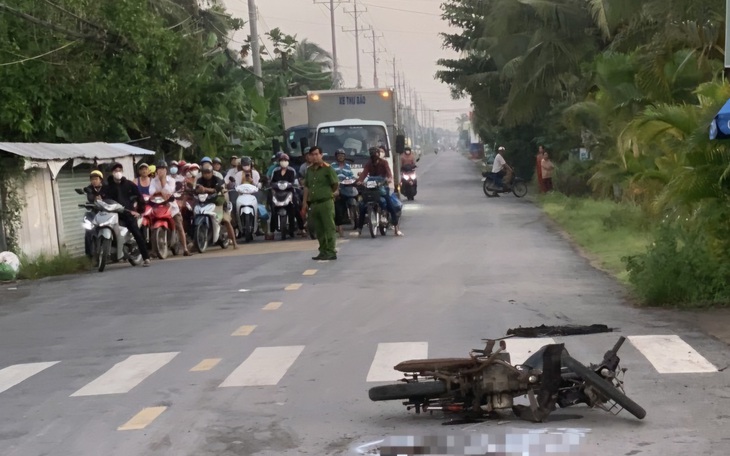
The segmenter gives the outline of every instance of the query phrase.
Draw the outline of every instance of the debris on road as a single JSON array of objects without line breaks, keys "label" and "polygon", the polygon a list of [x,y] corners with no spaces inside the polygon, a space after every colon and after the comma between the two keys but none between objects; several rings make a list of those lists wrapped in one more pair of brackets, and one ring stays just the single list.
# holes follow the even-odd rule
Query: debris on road
[{"label": "debris on road", "polygon": [[576,325],[554,326],[549,326],[543,325],[535,327],[521,327],[508,329],[507,336],[528,337],[536,338],[541,337],[559,336],[582,335],[612,332],[617,328],[610,328],[606,325],[600,324],[595,324],[591,325]]}]

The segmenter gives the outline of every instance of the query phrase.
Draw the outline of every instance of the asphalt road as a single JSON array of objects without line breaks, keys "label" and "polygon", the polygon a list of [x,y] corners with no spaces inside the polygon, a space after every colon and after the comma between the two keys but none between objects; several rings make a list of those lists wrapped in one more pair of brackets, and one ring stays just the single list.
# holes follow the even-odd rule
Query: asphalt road
[{"label": "asphalt road", "polygon": [[[402,225],[405,237],[349,238],[340,243],[337,262],[313,262],[316,246],[312,241],[275,242],[223,252],[217,248],[204,255],[154,262],[152,268],[110,267],[106,272],[0,287],[0,456],[282,455],[364,454],[388,436],[467,434],[473,436],[539,432],[579,439],[583,454],[659,455],[727,454],[730,449],[730,381],[726,367],[730,362],[727,346],[699,332],[669,312],[634,309],[625,304],[621,289],[608,277],[595,270],[546,224],[540,211],[528,201],[507,195],[489,200],[483,195],[475,166],[457,154],[444,153],[421,160],[417,201],[406,203]],[[375,403],[368,400],[368,388],[398,377],[390,367],[400,360],[416,357],[461,357],[482,344],[481,338],[504,336],[509,328],[544,324],[608,324],[616,333],[558,338],[578,360],[598,362],[621,334],[630,338],[621,350],[627,393],[648,411],[642,422],[625,412],[615,415],[582,407],[555,411],[548,422],[538,425],[509,418],[479,424],[443,426],[439,414],[415,416],[398,402]],[[507,340],[513,360],[523,358],[545,340]]]}]

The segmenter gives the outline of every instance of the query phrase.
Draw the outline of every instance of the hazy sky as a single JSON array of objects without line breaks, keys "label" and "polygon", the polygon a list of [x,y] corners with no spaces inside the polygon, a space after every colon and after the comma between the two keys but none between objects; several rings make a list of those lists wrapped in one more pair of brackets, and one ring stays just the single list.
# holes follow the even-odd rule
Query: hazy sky
[{"label": "hazy sky", "polygon": [[[456,128],[455,118],[469,111],[469,100],[452,100],[447,86],[433,77],[438,68],[436,59],[459,57],[456,53],[442,49],[442,41],[438,33],[452,31],[440,17],[440,0],[358,0],[358,10],[366,10],[359,17],[359,28],[373,27],[376,35],[383,35],[376,41],[379,53],[378,72],[379,85],[393,86],[393,70],[392,59],[396,57],[396,68],[419,94],[428,109],[444,111],[434,113],[435,123],[451,130]],[[264,34],[277,26],[285,33],[296,35],[299,40],[306,38],[331,52],[332,46],[328,0],[255,0],[259,14],[258,28],[265,45],[271,49],[271,44]],[[352,11],[356,0],[348,0],[335,9],[337,54],[340,68],[347,87],[355,87],[357,82],[356,50],[354,33],[343,32],[343,28],[354,30],[354,18],[345,11]],[[373,87],[373,56],[362,51],[372,52],[372,39],[369,31],[360,34],[360,61],[362,86],[368,88]],[[247,21],[245,29],[234,35],[231,47],[239,46],[249,33],[247,0],[226,0],[224,4],[230,13]],[[327,5],[314,2],[327,1]]]}]

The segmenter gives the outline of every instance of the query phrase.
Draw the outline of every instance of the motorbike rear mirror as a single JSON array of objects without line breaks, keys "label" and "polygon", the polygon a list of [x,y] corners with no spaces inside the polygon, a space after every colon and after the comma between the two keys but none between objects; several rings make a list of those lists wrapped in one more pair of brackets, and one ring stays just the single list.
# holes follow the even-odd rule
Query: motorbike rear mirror
[{"label": "motorbike rear mirror", "polygon": [[77,194],[82,195],[84,194],[84,190],[77,188],[75,189],[74,189]]},{"label": "motorbike rear mirror", "polygon": [[274,153],[280,151],[281,147],[280,143],[278,139],[273,139],[272,142],[272,149]]},{"label": "motorbike rear mirror", "polygon": [[405,136],[401,134],[400,134],[396,136],[396,153],[400,154],[404,153],[405,149]]},{"label": "motorbike rear mirror", "polygon": [[300,142],[301,150],[304,151],[308,146],[309,148],[309,143],[308,138],[304,137],[302,137],[301,139],[300,137]]}]

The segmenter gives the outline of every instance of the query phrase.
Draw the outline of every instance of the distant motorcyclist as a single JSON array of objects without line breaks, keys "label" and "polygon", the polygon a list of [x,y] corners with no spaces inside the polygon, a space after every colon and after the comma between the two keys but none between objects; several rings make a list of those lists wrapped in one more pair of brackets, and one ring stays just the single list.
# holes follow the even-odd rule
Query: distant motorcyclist
[{"label": "distant motorcyclist", "polygon": [[[287,154],[282,153],[280,156],[279,166],[274,171],[270,180],[272,187],[277,182],[282,181],[286,181],[290,183],[295,187],[299,185],[299,181],[295,170],[289,166],[289,158]],[[304,223],[299,210],[300,206],[300,199],[295,189],[293,189],[295,196],[291,205],[287,210],[289,218],[294,217],[297,223],[300,235],[304,235]],[[270,229],[273,234],[277,230],[278,217],[272,216],[270,222]],[[272,209],[272,215],[274,210],[273,199],[273,191],[268,194],[269,205]]]},{"label": "distant motorcyclist", "polygon": [[[361,184],[369,176],[385,178],[388,184],[393,184],[393,175],[387,161],[381,158],[381,149],[374,147],[369,148],[370,160],[364,166],[357,180],[357,184]],[[391,201],[389,185],[388,185],[385,199],[391,222],[394,227],[394,231],[397,236],[402,236],[403,234],[400,230],[398,225],[399,219],[398,215]],[[365,205],[361,205],[357,229],[358,235],[361,234],[364,223],[366,209]]]},{"label": "distant motorcyclist", "polygon": [[130,212],[124,212],[119,214],[120,223],[124,225],[132,234],[136,242],[144,261],[143,266],[150,266],[150,256],[146,246],[147,245],[135,218],[139,218],[145,211],[146,204],[142,195],[137,185],[133,182],[128,180],[123,174],[123,165],[120,163],[114,163],[111,168],[112,174],[108,179],[107,183],[102,192],[103,199],[110,199],[117,202]]},{"label": "distant motorcyclist", "polygon": [[416,158],[412,151],[410,147],[406,147],[404,153],[400,156],[401,167],[403,167],[407,165],[416,165]]},{"label": "distant motorcyclist", "polygon": [[[92,170],[89,176],[90,180],[90,185],[84,188],[83,190],[87,198],[87,203],[93,204],[97,200],[102,199],[102,194],[104,190],[103,179],[103,173],[99,170]],[[85,234],[85,252],[88,257],[91,258],[91,251],[92,233],[88,229]],[[93,211],[86,212],[86,219],[93,220]]]},{"label": "distant motorcyclist", "polygon": [[[151,181],[149,190],[151,197],[158,195],[158,194],[167,200],[175,193],[176,182],[172,177],[167,175],[168,165],[163,159],[157,164],[156,171],[156,177]],[[174,221],[177,232],[181,243],[184,248],[184,256],[191,256],[188,246],[183,220],[177,201],[173,199],[173,201],[169,203],[170,207],[170,213]]]},{"label": "distant motorcyclist", "polygon": [[502,154],[507,151],[504,146],[500,146],[494,159],[492,168],[492,172],[495,176],[495,184],[499,190],[503,190],[503,177],[506,174],[507,170],[512,171],[511,167],[507,164]]},{"label": "distant motorcyclist", "polygon": [[206,157],[201,162],[201,168],[202,174],[195,184],[195,193],[200,194],[204,193],[211,194],[219,194],[215,202],[216,206],[216,211],[222,214],[221,224],[226,226],[229,238],[231,241],[234,249],[237,249],[236,238],[231,222],[231,217],[230,213],[223,210],[223,206],[226,202],[226,196],[223,194],[225,185],[222,178],[215,175],[210,158]]}]

